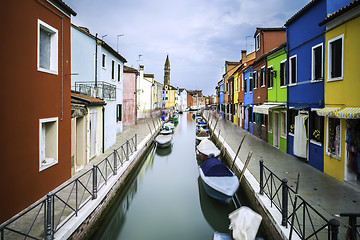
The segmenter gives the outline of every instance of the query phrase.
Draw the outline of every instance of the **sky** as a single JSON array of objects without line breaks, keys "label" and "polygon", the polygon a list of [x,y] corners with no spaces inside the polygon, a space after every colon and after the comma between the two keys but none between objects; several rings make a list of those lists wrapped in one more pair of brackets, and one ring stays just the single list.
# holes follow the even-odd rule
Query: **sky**
[{"label": "sky", "polygon": [[215,88],[224,73],[225,61],[241,61],[241,50],[254,51],[254,34],[257,27],[282,27],[286,21],[309,2],[308,0],[219,0],[85,0],[64,0],[77,14],[71,21],[78,26],[87,27],[94,36],[97,32],[100,39],[103,35],[103,40],[120,53],[127,61],[126,65],[138,69],[140,65],[144,65],[144,73],[154,74],[156,81],[163,83],[164,79],[164,65],[168,53],[171,67],[170,78],[170,85],[189,90],[203,90],[203,94],[207,96],[215,93]]}]

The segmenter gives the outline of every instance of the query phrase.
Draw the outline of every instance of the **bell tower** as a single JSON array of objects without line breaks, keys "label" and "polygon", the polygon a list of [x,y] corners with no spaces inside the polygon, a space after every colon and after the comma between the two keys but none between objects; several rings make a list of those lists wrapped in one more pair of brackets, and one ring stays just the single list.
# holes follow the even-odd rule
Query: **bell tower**
[{"label": "bell tower", "polygon": [[164,87],[170,85],[170,66],[169,57],[167,54],[167,56],[164,67]]}]

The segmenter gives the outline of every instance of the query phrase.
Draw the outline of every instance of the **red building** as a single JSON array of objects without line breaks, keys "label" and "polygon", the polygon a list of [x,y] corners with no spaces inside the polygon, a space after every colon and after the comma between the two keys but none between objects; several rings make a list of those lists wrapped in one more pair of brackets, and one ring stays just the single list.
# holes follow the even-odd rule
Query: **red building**
[{"label": "red building", "polygon": [[2,83],[0,95],[9,102],[3,105],[3,113],[0,122],[2,129],[0,181],[2,185],[2,198],[0,206],[0,223],[5,221],[45,195],[71,177],[71,92],[70,88],[71,78],[70,21],[71,15],[76,16],[75,12],[61,0],[29,0],[25,1],[4,1],[0,10],[1,32],[7,34],[2,39],[0,50],[2,54],[1,63]]},{"label": "red building", "polygon": [[136,69],[126,66],[124,66],[123,75],[124,80],[123,85],[123,125],[133,125],[137,123],[137,112],[136,101],[137,103],[136,96],[137,96],[136,91],[136,82],[137,76],[139,73]]}]

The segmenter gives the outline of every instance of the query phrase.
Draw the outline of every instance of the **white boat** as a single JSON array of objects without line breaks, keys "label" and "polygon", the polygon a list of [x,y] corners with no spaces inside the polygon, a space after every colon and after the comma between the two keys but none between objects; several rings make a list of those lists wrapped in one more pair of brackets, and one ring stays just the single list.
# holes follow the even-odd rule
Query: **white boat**
[{"label": "white boat", "polygon": [[173,130],[168,129],[164,129],[160,131],[160,134],[163,135],[169,135],[173,133]]},{"label": "white boat", "polygon": [[199,153],[200,158],[204,161],[208,158],[210,154],[213,154],[214,157],[218,157],[220,155],[221,151],[217,148],[213,142],[208,139],[204,138],[197,147],[198,155]]},{"label": "white boat", "polygon": [[263,239],[261,238],[256,238],[257,233],[262,220],[262,216],[251,209],[245,206],[243,206],[229,214],[230,224],[229,229],[232,229],[232,237],[234,240],[247,239]]},{"label": "white boat", "polygon": [[239,186],[239,182],[237,176],[228,168],[217,158],[213,157],[208,159],[202,164],[199,167],[199,171],[202,182],[206,192],[210,196],[220,201],[221,202],[226,204],[230,202],[233,196],[237,190]]},{"label": "white boat", "polygon": [[175,126],[174,125],[172,122],[168,122],[164,124],[164,127],[168,127],[170,129],[174,129]]},{"label": "white boat", "polygon": [[158,135],[155,139],[156,143],[157,141],[157,146],[161,148],[165,148],[170,146],[172,141],[172,135]]}]

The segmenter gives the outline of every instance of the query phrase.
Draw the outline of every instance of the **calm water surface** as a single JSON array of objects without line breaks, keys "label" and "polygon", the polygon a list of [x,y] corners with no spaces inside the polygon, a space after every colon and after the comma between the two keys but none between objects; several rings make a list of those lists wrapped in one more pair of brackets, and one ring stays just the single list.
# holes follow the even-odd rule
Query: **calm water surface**
[{"label": "calm water surface", "polygon": [[202,187],[199,176],[195,150],[195,122],[191,117],[191,113],[180,114],[179,124],[175,129],[172,147],[167,149],[152,149],[137,174],[129,183],[128,187],[111,208],[109,213],[91,239],[156,240],[168,239],[177,240],[187,240],[212,239],[214,231],[229,233],[228,227],[229,223],[227,215],[235,209],[233,205],[224,205],[209,197]]}]

